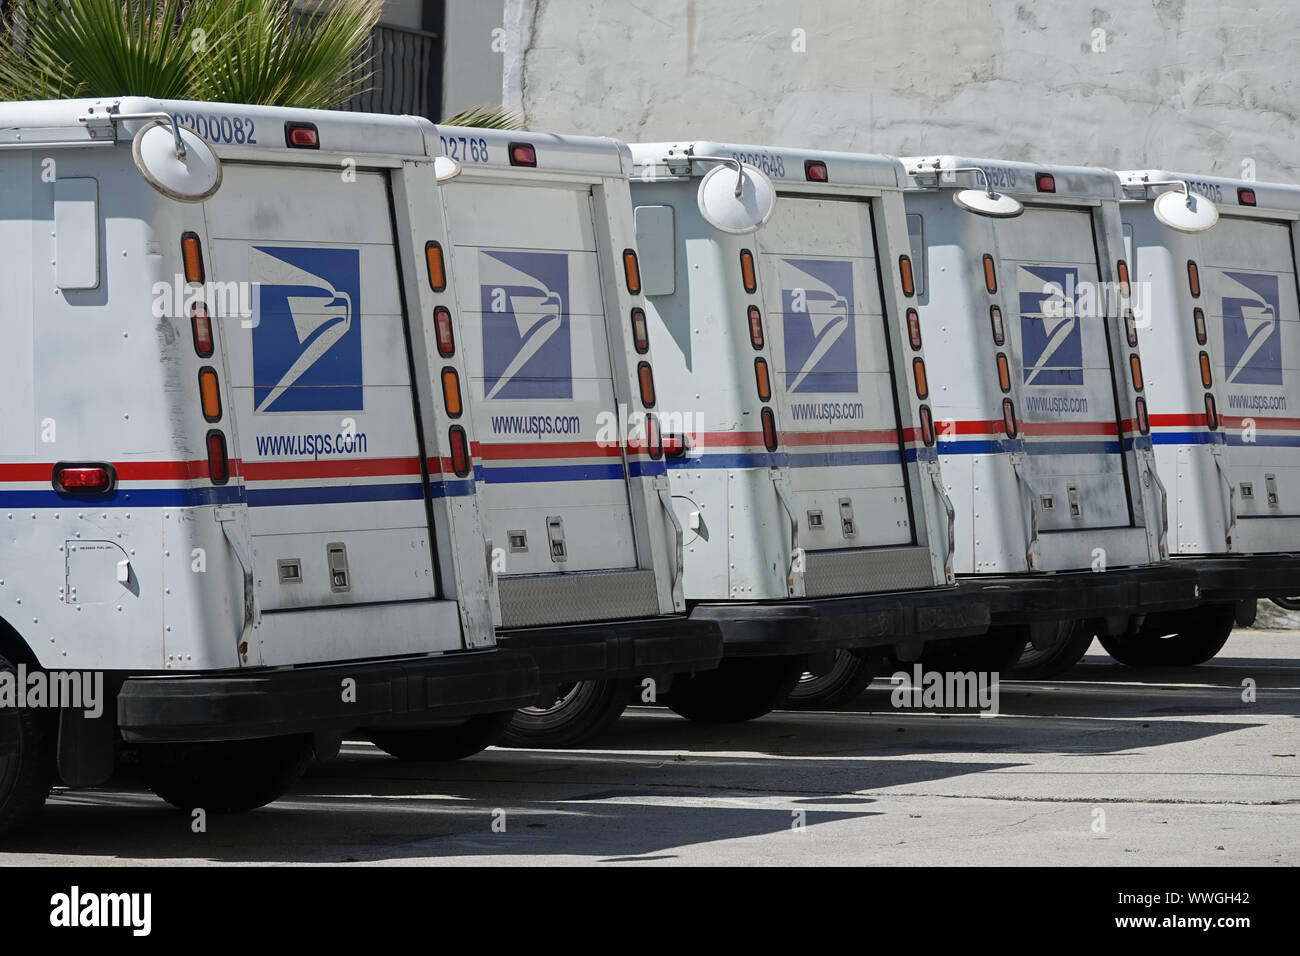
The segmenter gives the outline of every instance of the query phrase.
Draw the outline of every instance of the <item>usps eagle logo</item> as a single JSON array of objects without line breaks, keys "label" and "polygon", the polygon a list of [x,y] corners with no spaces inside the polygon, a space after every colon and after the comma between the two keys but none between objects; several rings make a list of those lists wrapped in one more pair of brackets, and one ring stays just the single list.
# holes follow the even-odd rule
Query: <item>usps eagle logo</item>
[{"label": "usps eagle logo", "polygon": [[857,360],[852,263],[844,260],[819,260],[783,258],[781,262],[782,299],[786,390],[790,393],[856,393],[858,389]]},{"label": "usps eagle logo", "polygon": [[360,273],[359,249],[254,246],[250,253],[250,274],[256,289],[252,334],[255,412],[362,411],[363,405]]},{"label": "usps eagle logo", "polygon": [[1227,367],[1227,381],[1234,384],[1265,385],[1281,385],[1283,381],[1279,287],[1278,276],[1274,274],[1256,274],[1224,271],[1223,276],[1232,285],[1221,301],[1224,324],[1224,360]]},{"label": "usps eagle logo", "polygon": [[1077,386],[1084,385],[1081,324],[1077,313],[1078,297],[1078,269],[1066,267],[1017,266],[1024,384],[1040,386]]},{"label": "usps eagle logo", "polygon": [[571,330],[569,308],[569,266],[567,253],[494,251],[481,251],[479,260],[485,399],[554,399],[573,397]]}]

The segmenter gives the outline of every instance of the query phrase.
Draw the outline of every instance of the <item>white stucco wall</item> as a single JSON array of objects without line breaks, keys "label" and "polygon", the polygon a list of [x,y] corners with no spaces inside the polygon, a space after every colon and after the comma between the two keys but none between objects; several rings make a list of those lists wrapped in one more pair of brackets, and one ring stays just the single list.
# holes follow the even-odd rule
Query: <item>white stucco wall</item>
[{"label": "white stucco wall", "polygon": [[1122,167],[1171,167],[1238,176],[1253,162],[1259,179],[1300,180],[1300,68],[1293,46],[1300,34],[1300,4],[1249,0],[1039,0],[935,0],[905,3],[877,0],[506,0],[503,96],[524,110],[531,128],[613,135],[636,141],[694,137],[903,154],[940,152],[1012,156]]}]

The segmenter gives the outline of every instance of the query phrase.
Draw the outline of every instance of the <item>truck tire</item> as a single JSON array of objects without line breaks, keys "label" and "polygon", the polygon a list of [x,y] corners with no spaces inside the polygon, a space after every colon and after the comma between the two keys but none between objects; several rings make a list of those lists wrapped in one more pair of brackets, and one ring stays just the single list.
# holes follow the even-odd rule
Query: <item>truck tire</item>
[{"label": "truck tire", "polygon": [[847,704],[862,694],[880,669],[876,661],[860,655],[849,649],[842,648],[835,652],[828,666],[820,666],[822,662],[809,662],[813,670],[805,670],[784,702],[786,709],[803,710],[828,710]]},{"label": "truck tire", "polygon": [[1118,663],[1138,667],[1171,666],[1194,666],[1210,660],[1220,651],[1228,639],[1234,626],[1236,610],[1235,603],[1202,606],[1183,616],[1178,631],[1167,636],[1144,631],[1133,634],[1099,637],[1104,648]]},{"label": "truck tire", "polygon": [[251,810],[272,802],[287,792],[311,763],[314,753],[312,735],[291,736],[248,740],[142,745],[139,751],[139,771],[147,786],[164,801],[182,810],[202,809],[214,813],[230,813]]},{"label": "truck tire", "polygon": [[1294,611],[1300,611],[1300,597],[1275,596],[1271,598],[1274,603],[1285,610]]},{"label": "truck tire", "polygon": [[406,729],[370,729],[367,735],[377,747],[399,760],[421,762],[448,762],[471,756],[498,742],[513,716],[511,711],[474,715],[455,725]]},{"label": "truck tire", "polygon": [[1041,680],[1055,678],[1067,672],[1082,659],[1096,636],[1096,628],[1083,621],[1070,621],[1061,623],[1068,631],[1059,642],[1046,650],[1039,650],[1028,640],[1009,676],[1014,679]]},{"label": "truck tire", "polygon": [[664,700],[668,707],[681,716],[694,721],[712,723],[738,723],[761,717],[784,703],[807,665],[804,656],[783,656],[724,659],[717,669],[676,677]]},{"label": "truck tire", "polygon": [[[0,713],[0,836],[20,830],[36,816],[44,804],[56,779],[55,760],[55,731],[52,712],[47,713],[29,708],[4,708]],[[0,671],[16,672],[14,665],[0,654]]]},{"label": "truck tire", "polygon": [[502,743],[509,746],[532,748],[566,748],[573,747],[598,736],[611,728],[626,708],[639,683],[636,679],[615,679],[582,681],[560,685],[556,701],[548,707],[530,707],[516,710],[502,738]]}]

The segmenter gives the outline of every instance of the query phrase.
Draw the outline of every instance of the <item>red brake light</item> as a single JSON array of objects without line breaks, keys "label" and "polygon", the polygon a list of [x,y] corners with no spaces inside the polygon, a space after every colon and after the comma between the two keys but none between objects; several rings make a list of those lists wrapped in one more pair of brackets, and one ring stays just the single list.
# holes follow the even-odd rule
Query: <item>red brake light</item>
[{"label": "red brake light", "polygon": [[459,477],[466,477],[470,472],[471,465],[467,437],[463,427],[454,424],[449,431],[449,441],[452,467],[455,474]]},{"label": "red brake light", "polygon": [[762,350],[764,343],[764,336],[762,324],[761,313],[758,307],[754,305],[749,305],[747,312],[750,338],[752,346],[756,350]]},{"label": "red brake light", "polygon": [[660,459],[664,452],[664,444],[662,440],[659,421],[655,413],[647,413],[646,420],[648,453],[652,459]]},{"label": "red brake light", "polygon": [[1135,348],[1138,344],[1138,337],[1135,317],[1132,310],[1126,310],[1125,317],[1125,321],[1126,339],[1129,346]]},{"label": "red brake light", "polygon": [[285,138],[286,146],[293,148],[319,149],[319,141],[317,127],[312,123],[290,121],[285,123]]},{"label": "red brake light", "polygon": [[535,148],[531,144],[523,143],[510,143],[508,149],[511,165],[515,166],[536,167],[537,163]]},{"label": "red brake light", "polygon": [[196,302],[192,308],[192,328],[194,345],[197,355],[202,358],[212,357],[214,350],[214,342],[210,317],[205,304]]},{"label": "red brake light", "polygon": [[1219,426],[1216,403],[1213,395],[1207,393],[1205,397],[1206,421],[1208,427],[1212,430],[1216,430]]},{"label": "red brake light", "polygon": [[925,404],[920,407],[921,436],[926,446],[931,446],[935,444],[935,433],[931,408]]},{"label": "red brake light", "polygon": [[1051,173],[1040,172],[1036,174],[1036,186],[1038,191],[1045,192],[1056,192],[1056,187],[1054,177]]},{"label": "red brake light", "polygon": [[910,344],[914,350],[920,350],[922,343],[921,332],[919,320],[919,315],[916,309],[912,308],[908,308],[906,312]]},{"label": "red brake light", "polygon": [[993,304],[990,308],[990,317],[994,342],[996,345],[1001,346],[1005,343],[1005,332],[1002,314],[999,306]]},{"label": "red brake light", "polygon": [[828,182],[828,171],[825,163],[820,161],[809,160],[804,163],[806,181],[815,182]]},{"label": "red brake light", "polygon": [[671,458],[681,458],[685,457],[688,449],[688,443],[685,435],[677,434],[669,434],[662,437],[662,448],[665,455]]},{"label": "red brake light", "polygon": [[52,483],[56,491],[64,493],[106,493],[112,491],[115,485],[115,472],[111,465],[103,464],[77,465],[59,463],[54,466],[52,474]]},{"label": "red brake light", "polygon": [[221,485],[227,483],[230,476],[225,435],[221,431],[213,429],[207,433],[206,442],[208,457],[209,476],[213,484]]},{"label": "red brake light", "polygon": [[445,358],[450,357],[454,354],[455,350],[454,334],[450,312],[445,306],[437,306],[434,310],[434,320],[437,348],[440,355]]},{"label": "red brake light", "polygon": [[648,327],[645,312],[641,307],[636,307],[631,310],[631,321],[634,349],[640,354],[646,353],[649,347],[648,332]]},{"label": "red brake light", "polygon": [[1004,431],[1009,439],[1013,439],[1017,437],[1018,433],[1018,425],[1013,401],[1009,398],[1003,400],[1003,415]]},{"label": "red brake light", "polygon": [[762,428],[764,444],[769,452],[775,452],[778,447],[778,439],[773,410],[769,407],[764,407],[761,411]]},{"label": "red brake light", "polygon": [[1149,417],[1146,402],[1143,397],[1136,398],[1136,417],[1139,430],[1141,434],[1145,435],[1149,433]]},{"label": "red brake light", "polygon": [[1194,323],[1196,339],[1198,344],[1203,345],[1207,344],[1207,333],[1204,312],[1200,307],[1194,308]]},{"label": "red brake light", "polygon": [[1240,205],[1252,206],[1256,206],[1256,195],[1254,189],[1242,187],[1237,190],[1238,201]]}]

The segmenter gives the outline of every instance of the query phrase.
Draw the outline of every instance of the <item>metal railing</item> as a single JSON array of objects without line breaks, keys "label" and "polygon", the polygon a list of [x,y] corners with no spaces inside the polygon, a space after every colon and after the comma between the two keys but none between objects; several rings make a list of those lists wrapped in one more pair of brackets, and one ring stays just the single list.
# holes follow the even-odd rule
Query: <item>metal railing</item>
[{"label": "metal railing", "polygon": [[363,91],[353,96],[342,108],[349,110],[393,114],[413,114],[437,121],[441,107],[441,92],[442,38],[438,34],[380,23],[372,32],[368,48],[371,76]]}]

